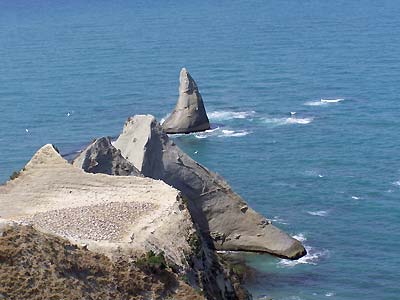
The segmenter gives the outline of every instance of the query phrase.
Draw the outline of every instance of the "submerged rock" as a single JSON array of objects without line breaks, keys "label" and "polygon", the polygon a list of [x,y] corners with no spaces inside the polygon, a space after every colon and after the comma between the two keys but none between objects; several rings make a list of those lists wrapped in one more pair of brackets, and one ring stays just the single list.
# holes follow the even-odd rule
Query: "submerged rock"
[{"label": "submerged rock", "polygon": [[142,176],[135,166],[123,157],[120,152],[113,146],[109,137],[103,137],[95,140],[74,159],[72,163],[73,165],[82,169],[89,173],[102,173],[110,175],[116,175],[127,176],[129,175]]},{"label": "submerged rock", "polygon": [[301,243],[276,227],[269,221],[249,207],[245,201],[237,194],[233,192],[231,188],[225,180],[192,159],[170,140],[154,117],[150,115],[138,115],[128,119],[121,134],[115,143],[115,147],[120,150],[122,155],[134,165],[143,175],[156,179],[160,179],[181,191],[188,199],[189,208],[193,219],[198,225],[203,235],[210,237],[216,250],[231,250],[265,252],[281,257],[292,259],[297,259],[307,253]]},{"label": "submerged rock", "polygon": [[163,130],[167,133],[186,133],[202,131],[209,129],[210,125],[203,102],[201,95],[195,82],[191,76],[185,68],[181,69],[180,76],[179,96],[174,110],[168,118],[164,122],[162,125]]}]

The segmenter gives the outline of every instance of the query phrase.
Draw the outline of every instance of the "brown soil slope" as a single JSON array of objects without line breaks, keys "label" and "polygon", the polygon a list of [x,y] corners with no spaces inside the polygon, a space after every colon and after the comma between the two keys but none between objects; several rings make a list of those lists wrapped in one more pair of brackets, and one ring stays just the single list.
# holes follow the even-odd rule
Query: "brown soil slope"
[{"label": "brown soil slope", "polygon": [[174,274],[157,266],[142,264],[138,266],[126,259],[120,259],[114,262],[107,257],[78,247],[61,238],[51,235],[42,233],[29,226],[8,226],[0,236],[0,299],[16,299],[20,300],[27,299],[35,300],[42,299],[54,300],[63,299],[122,299],[205,299],[183,281],[178,280]]}]

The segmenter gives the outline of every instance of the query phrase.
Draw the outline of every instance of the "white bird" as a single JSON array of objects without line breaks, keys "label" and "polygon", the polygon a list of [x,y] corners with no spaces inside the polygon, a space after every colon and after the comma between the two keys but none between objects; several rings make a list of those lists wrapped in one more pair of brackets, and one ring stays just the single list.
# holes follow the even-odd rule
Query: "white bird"
[{"label": "white bird", "polygon": [[30,131],[27,129],[24,130],[28,133]]},{"label": "white bird", "polygon": [[197,149],[194,153],[195,154],[199,153],[198,152]]},{"label": "white bird", "polygon": [[69,111],[67,114],[68,118],[70,115]]},{"label": "white bird", "polygon": [[290,112],[291,116],[294,116],[296,113],[297,112]]}]

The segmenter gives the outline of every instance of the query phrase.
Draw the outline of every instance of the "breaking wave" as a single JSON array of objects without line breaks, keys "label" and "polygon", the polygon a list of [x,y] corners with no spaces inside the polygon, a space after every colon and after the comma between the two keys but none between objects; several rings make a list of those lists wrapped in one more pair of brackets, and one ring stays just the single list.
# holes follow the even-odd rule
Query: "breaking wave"
[{"label": "breaking wave", "polygon": [[337,99],[322,99],[315,101],[309,101],[304,103],[304,105],[311,106],[318,106],[331,104],[336,103],[338,103],[345,100],[343,98],[339,98]]},{"label": "breaking wave", "polygon": [[246,119],[255,115],[257,113],[254,111],[242,111],[238,112],[232,111],[213,111],[208,114],[209,119],[214,120],[220,121],[222,120],[241,119]]},{"label": "breaking wave", "polygon": [[396,186],[400,186],[400,180],[393,182],[392,184]]},{"label": "breaking wave", "polygon": [[299,118],[292,116],[293,117],[285,118],[265,118],[263,119],[264,123],[265,123],[277,126],[286,125],[291,125],[295,124],[304,125],[311,123],[313,120],[313,118]]},{"label": "breaking wave", "polygon": [[328,212],[323,210],[319,211],[307,211],[307,213],[313,216],[319,216],[323,217],[328,215]]},{"label": "breaking wave", "polygon": [[287,225],[288,223],[283,219],[279,216],[275,216],[270,220],[274,223],[277,223]]},{"label": "breaking wave", "polygon": [[195,132],[194,137],[200,139],[204,139],[210,137],[242,137],[252,133],[251,131],[243,130],[234,130],[222,129],[218,126],[217,128],[204,131],[205,132],[196,133]]},{"label": "breaking wave", "polygon": [[301,233],[297,235],[293,235],[292,237],[296,239],[302,243],[307,251],[307,255],[306,255],[295,261],[286,259],[281,259],[278,263],[279,266],[284,267],[293,267],[300,264],[304,264],[317,265],[321,258],[329,256],[329,251],[327,250],[319,250],[312,247],[304,244],[304,242],[308,239],[304,236],[305,235]]},{"label": "breaking wave", "polygon": [[297,235],[293,235],[292,237],[297,240],[303,243],[304,242],[308,239],[304,236],[305,235],[301,233]]},{"label": "breaking wave", "polygon": [[251,132],[243,130],[238,131],[230,130],[222,130],[222,134],[218,136],[221,137],[240,137],[248,135]]}]

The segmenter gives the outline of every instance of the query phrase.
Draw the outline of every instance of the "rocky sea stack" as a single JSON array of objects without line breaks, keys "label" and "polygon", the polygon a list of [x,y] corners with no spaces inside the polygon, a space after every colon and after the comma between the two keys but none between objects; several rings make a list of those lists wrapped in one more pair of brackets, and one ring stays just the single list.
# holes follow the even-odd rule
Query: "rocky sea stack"
[{"label": "rocky sea stack", "polygon": [[163,123],[162,127],[165,132],[170,134],[185,133],[204,131],[210,129],[210,125],[203,102],[202,97],[194,80],[186,69],[182,68],[180,75],[179,97],[174,110]]}]

